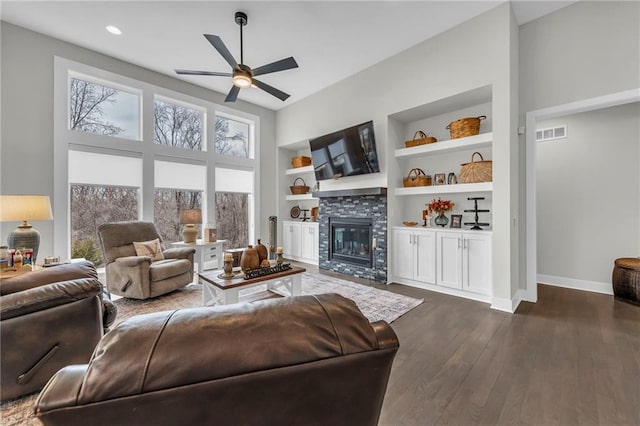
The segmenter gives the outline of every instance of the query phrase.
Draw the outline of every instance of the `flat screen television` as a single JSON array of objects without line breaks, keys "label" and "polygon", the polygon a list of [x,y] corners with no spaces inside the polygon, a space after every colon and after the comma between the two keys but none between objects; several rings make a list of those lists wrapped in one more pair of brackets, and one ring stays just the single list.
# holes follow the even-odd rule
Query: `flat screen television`
[{"label": "flat screen television", "polygon": [[336,179],[342,177],[380,172],[375,142],[373,121],[364,123],[309,140],[316,180]]}]

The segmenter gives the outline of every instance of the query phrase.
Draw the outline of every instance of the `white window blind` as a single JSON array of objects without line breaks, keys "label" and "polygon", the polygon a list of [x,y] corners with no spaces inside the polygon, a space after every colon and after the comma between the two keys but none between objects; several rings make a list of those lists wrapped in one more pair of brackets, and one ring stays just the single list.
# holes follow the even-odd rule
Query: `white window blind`
[{"label": "white window blind", "polygon": [[245,170],[216,167],[215,172],[215,186],[216,192],[239,193],[253,193],[254,179],[254,172]]},{"label": "white window blind", "polygon": [[164,161],[156,160],[154,167],[154,186],[157,188],[174,189],[178,189],[196,191],[205,191],[206,185],[206,167],[203,165],[196,165],[177,162]]},{"label": "white window blind", "polygon": [[70,184],[88,184],[117,186],[142,187],[142,159],[140,158],[94,153],[82,151],[68,150],[69,159],[68,170]]}]

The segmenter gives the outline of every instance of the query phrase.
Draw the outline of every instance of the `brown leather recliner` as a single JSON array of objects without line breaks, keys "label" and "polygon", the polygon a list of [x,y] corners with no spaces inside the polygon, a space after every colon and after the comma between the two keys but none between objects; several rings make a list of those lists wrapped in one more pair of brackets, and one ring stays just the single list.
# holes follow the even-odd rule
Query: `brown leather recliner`
[{"label": "brown leather recliner", "polygon": [[58,370],[66,365],[88,362],[97,343],[103,335],[103,330],[112,324],[116,316],[116,308],[103,292],[94,265],[90,262],[84,261],[39,270],[0,280],[0,324],[1,328],[0,363],[0,396],[2,400],[14,398],[41,389]]},{"label": "brown leather recliner", "polygon": [[46,425],[68,425],[90,420],[91,425],[136,424],[181,425],[377,425],[393,360],[399,345],[396,334],[385,321],[370,324],[352,301],[336,294],[324,294],[267,300],[254,303],[186,309],[142,315],[125,320],[106,335],[98,345],[90,364],[65,367],[54,376],[39,395],[34,407],[36,416]]},{"label": "brown leather recliner", "polygon": [[157,239],[162,240],[154,224],[150,222],[115,222],[99,225],[98,230],[105,263],[107,287],[111,293],[129,298],[140,299],[146,299],[156,297],[175,290],[192,282],[194,275],[194,257],[195,249],[191,247],[184,247],[163,249],[162,253],[165,259],[153,262],[149,256],[137,256],[133,242],[151,241]]}]

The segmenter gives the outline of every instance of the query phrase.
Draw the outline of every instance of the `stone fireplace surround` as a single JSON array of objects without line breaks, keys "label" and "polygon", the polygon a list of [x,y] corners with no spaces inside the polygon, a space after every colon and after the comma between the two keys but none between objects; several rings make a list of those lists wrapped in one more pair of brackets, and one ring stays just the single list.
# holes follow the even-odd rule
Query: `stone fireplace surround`
[{"label": "stone fireplace surround", "polygon": [[[317,192],[313,194],[319,199],[319,269],[383,283],[387,283],[387,203],[386,188],[368,188],[362,189]],[[376,239],[376,249],[373,254],[373,267],[367,267],[339,261],[335,259],[329,260],[329,247],[331,236],[331,232],[329,228],[329,217],[338,218],[371,218],[373,223],[372,230],[372,237]]]}]

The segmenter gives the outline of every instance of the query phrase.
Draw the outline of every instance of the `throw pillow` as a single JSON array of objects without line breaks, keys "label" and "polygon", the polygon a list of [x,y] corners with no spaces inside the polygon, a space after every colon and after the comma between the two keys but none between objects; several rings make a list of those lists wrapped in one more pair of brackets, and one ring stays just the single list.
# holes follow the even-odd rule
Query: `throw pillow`
[{"label": "throw pillow", "polygon": [[159,239],[154,239],[154,240],[143,242],[133,242],[137,257],[138,256],[149,256],[152,262],[165,259],[162,252],[162,248]]}]

